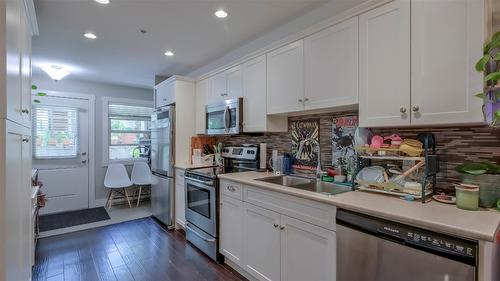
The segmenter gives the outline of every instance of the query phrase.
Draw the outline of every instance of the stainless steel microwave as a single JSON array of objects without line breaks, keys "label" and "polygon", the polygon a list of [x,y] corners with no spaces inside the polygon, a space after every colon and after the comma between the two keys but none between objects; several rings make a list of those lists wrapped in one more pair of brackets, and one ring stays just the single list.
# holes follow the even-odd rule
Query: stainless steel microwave
[{"label": "stainless steel microwave", "polygon": [[243,106],[243,98],[236,98],[234,99],[226,100],[215,104],[207,105],[206,108],[206,124],[207,134],[212,135],[225,135],[238,134],[242,132]]}]

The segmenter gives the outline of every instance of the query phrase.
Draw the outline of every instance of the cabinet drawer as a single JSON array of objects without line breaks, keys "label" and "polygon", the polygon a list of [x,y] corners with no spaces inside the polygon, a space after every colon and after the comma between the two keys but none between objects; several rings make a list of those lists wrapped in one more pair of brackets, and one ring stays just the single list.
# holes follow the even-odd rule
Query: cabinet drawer
[{"label": "cabinet drawer", "polygon": [[336,207],[318,202],[300,198],[285,194],[265,190],[248,186],[245,186],[244,197],[244,201],[297,219],[332,230],[335,230]]},{"label": "cabinet drawer", "polygon": [[242,185],[237,183],[225,181],[224,180],[221,184],[222,194],[227,196],[232,197],[236,199],[243,200],[243,191]]}]

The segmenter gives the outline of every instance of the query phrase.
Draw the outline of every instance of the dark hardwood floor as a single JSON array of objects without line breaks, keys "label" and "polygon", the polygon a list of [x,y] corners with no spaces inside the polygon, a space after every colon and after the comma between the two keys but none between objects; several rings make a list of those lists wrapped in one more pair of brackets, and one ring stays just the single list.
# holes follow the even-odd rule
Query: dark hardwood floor
[{"label": "dark hardwood floor", "polygon": [[104,227],[45,238],[39,240],[36,255],[36,264],[33,270],[33,281],[67,281],[71,280],[90,281],[157,281],[170,280],[174,281],[217,280],[242,280],[242,278],[225,267],[215,263],[186,241],[183,233],[176,231],[166,231],[151,218],[147,218]]}]

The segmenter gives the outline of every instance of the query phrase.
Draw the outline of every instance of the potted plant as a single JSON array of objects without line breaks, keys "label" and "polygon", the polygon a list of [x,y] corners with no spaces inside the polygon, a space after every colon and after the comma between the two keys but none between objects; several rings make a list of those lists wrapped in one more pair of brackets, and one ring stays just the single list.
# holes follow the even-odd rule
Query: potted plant
[{"label": "potted plant", "polygon": [[486,122],[491,126],[500,126],[500,87],[499,83],[500,79],[500,32],[496,32],[492,37],[490,41],[485,44],[483,52],[483,57],[477,62],[475,67],[478,72],[484,73],[484,92],[475,95],[484,100],[483,111]]},{"label": "potted plant", "polygon": [[457,166],[455,170],[461,174],[461,178],[463,183],[479,185],[479,203],[481,207],[490,208],[494,207],[497,202],[500,198],[500,165],[487,161],[481,162],[468,162]]}]

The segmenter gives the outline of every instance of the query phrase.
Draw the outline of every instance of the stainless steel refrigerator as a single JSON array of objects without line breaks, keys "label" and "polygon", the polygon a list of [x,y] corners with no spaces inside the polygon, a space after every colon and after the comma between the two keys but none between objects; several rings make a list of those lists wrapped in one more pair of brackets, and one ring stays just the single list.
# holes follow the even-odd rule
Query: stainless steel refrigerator
[{"label": "stainless steel refrigerator", "polygon": [[166,106],[156,110],[152,115],[151,120],[151,169],[156,182],[151,185],[151,201],[152,215],[156,218],[170,229],[174,228],[174,221],[173,217],[174,213],[174,165],[175,161],[174,154],[175,114],[175,106]]}]

